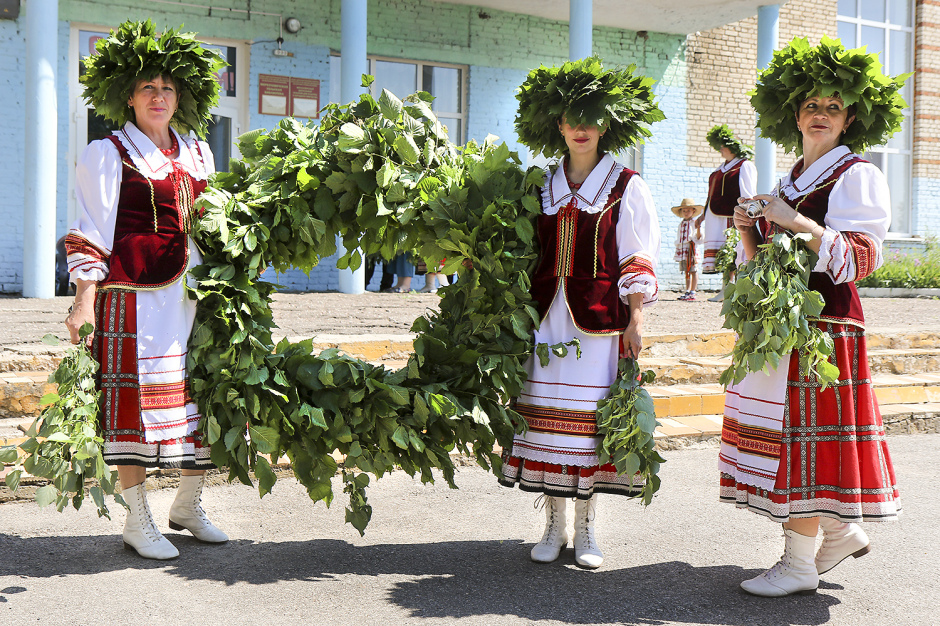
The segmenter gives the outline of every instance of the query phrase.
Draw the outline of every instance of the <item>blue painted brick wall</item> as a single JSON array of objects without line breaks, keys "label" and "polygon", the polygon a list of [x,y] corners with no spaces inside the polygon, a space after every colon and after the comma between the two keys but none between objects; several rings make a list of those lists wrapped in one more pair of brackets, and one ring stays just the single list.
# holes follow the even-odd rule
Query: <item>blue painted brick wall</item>
[{"label": "blue painted brick wall", "polygon": [[24,144],[25,108],[24,97],[24,68],[25,40],[19,26],[24,23],[22,16],[18,21],[0,20],[0,73],[0,89],[5,95],[5,121],[0,127],[0,146],[4,146],[4,157],[0,158],[0,189],[4,190],[0,200],[0,219],[5,226],[0,232],[0,292],[10,292],[20,290],[22,286],[23,213],[24,201],[22,148]]}]

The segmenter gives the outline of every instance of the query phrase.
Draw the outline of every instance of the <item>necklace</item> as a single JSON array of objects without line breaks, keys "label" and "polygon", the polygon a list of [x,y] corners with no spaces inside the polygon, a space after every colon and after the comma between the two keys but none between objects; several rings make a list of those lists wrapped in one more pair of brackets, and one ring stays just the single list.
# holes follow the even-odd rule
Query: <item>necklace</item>
[{"label": "necklace", "polygon": [[178,143],[175,135],[171,134],[171,144],[170,148],[164,149],[160,149],[161,153],[168,157],[170,157],[177,151],[178,147]]}]

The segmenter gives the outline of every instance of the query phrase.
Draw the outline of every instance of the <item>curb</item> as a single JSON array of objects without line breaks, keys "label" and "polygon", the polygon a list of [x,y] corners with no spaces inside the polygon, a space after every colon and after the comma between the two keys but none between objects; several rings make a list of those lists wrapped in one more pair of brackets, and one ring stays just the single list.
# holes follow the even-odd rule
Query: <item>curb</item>
[{"label": "curb", "polygon": [[940,298],[940,289],[934,288],[920,288],[916,289],[898,288],[887,288],[859,287],[857,290],[860,297],[883,298]]}]

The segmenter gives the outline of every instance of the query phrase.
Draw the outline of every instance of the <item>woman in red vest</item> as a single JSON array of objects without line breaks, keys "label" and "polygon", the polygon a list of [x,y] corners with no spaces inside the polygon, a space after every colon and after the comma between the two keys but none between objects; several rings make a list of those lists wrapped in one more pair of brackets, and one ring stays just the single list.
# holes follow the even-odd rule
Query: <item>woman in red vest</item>
[{"label": "woman in red vest", "polygon": [[161,560],[178,557],[178,551],[160,532],[151,516],[144,485],[147,467],[182,467],[179,490],[169,513],[170,528],[190,530],[199,541],[218,544],[229,539],[207,519],[200,503],[206,468],[211,467],[208,447],[203,447],[196,430],[200,415],[189,394],[186,364],[187,346],[195,315],[195,301],[185,295],[186,270],[202,261],[191,236],[196,198],[204,190],[215,163],[206,143],[186,134],[191,130],[205,136],[210,109],[217,101],[219,88],[214,74],[224,64],[215,52],[201,47],[192,35],[169,30],[157,36],[152,22],[128,22],[97,43],[97,53],[85,61],[84,93],[101,115],[123,126],[105,139],[89,143],[78,161],[76,178],[79,215],[66,238],[70,274],[78,289],[67,322],[73,343],[79,342],[79,329],[88,322],[96,329],[87,339],[99,364],[100,416],[106,462],[117,466],[124,499],[129,508],[123,534],[125,548],[134,549],[142,557]]},{"label": "woman in red vest", "polygon": [[[756,194],[757,174],[754,164],[749,160],[753,155],[752,148],[739,140],[727,125],[716,125],[706,135],[709,145],[719,153],[725,161],[709,176],[708,191],[705,211],[696,221],[696,226],[702,226],[703,236],[703,274],[717,273],[715,262],[718,252],[726,241],[725,231],[732,226],[731,221],[739,197],[751,197]],[[710,301],[722,301],[724,284],[718,292]]]},{"label": "woman in red vest", "polygon": [[547,520],[543,538],[531,551],[532,561],[553,562],[569,542],[565,516],[566,498],[576,498],[573,542],[578,566],[597,569],[604,559],[594,535],[594,515],[598,493],[636,495],[643,488],[630,476],[618,476],[613,465],[598,466],[596,407],[616,377],[621,353],[636,358],[642,349],[642,307],[656,301],[658,292],[655,269],[659,256],[660,236],[658,220],[649,189],[637,173],[617,163],[609,153],[624,150],[651,134],[648,125],[664,117],[653,101],[652,80],[632,74],[634,68],[605,71],[596,57],[549,68],[542,66],[530,72],[517,97],[520,101],[515,127],[522,143],[549,157],[562,156],[560,162],[548,169],[540,195],[542,211],[537,223],[541,252],[531,286],[541,320],[534,342],[553,344],[579,339],[581,358],[572,350],[564,357],[553,356],[544,368],[533,354],[527,365],[529,377],[513,408],[526,420],[528,428],[504,454],[500,483],[543,494]]},{"label": "woman in red vest", "polygon": [[[900,127],[901,110],[906,106],[898,91],[906,76],[895,80],[884,76],[876,56],[843,49],[840,42],[826,38],[815,49],[801,38],[775,54],[772,64],[762,73],[752,98],[762,135],[803,155],[771,195],[755,196],[768,203],[759,219],[750,219],[740,205],[735,209],[734,224],[740,232],[744,258],[753,257],[759,244],[781,230],[812,235],[806,246],[819,255],[808,285],[823,295],[825,307],[814,323],[831,337],[835,347],[831,360],[840,370],[838,381],[823,390],[815,375],[801,376],[798,356],[784,358],[775,372],[751,374],[727,390],[720,458],[720,498],[784,524],[785,550],[780,562],[763,574],[740,584],[745,591],[762,597],[815,592],[820,576],[850,556],[859,557],[869,552],[869,539],[856,522],[896,520],[901,506],[867,359],[863,312],[854,283],[882,264],[882,246],[890,220],[890,196],[885,177],[879,169],[855,154],[882,143]],[[817,552],[815,539],[821,528],[823,540]]]}]

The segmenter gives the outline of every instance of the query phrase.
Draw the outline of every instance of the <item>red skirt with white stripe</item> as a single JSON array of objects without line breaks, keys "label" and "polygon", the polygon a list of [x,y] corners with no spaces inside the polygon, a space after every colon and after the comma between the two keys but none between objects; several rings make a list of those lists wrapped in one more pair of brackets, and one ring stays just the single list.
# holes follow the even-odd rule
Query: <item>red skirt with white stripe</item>
[{"label": "red skirt with white stripe", "polygon": [[[92,352],[99,364],[97,387],[101,393],[99,417],[104,437],[104,460],[111,465],[133,465],[149,467],[200,469],[211,467],[208,448],[201,445],[202,434],[195,430],[200,417],[189,394],[185,360],[192,315],[182,310],[195,305],[184,299],[181,282],[161,290],[145,292],[117,289],[98,290],[95,303],[96,326]],[[153,310],[139,310],[140,299],[152,304]]]},{"label": "red skirt with white stripe", "polygon": [[720,499],[782,522],[790,518],[829,517],[846,522],[895,520],[901,509],[894,471],[890,459],[880,412],[872,387],[864,329],[854,326],[819,321],[819,326],[833,338],[835,348],[831,360],[840,368],[839,380],[823,391],[814,377],[801,377],[796,353],[790,360],[783,423],[780,458],[773,489],[767,490],[737,482],[728,474],[721,474]]}]

